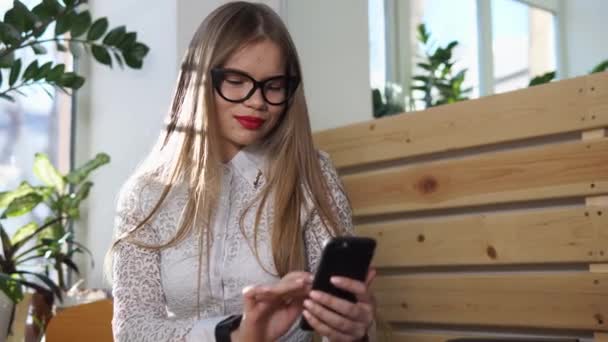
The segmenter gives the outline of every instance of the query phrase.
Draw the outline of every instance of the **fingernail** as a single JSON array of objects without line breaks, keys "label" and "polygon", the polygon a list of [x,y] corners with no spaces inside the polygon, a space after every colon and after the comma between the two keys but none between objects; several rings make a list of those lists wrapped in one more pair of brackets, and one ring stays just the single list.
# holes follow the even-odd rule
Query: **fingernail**
[{"label": "fingernail", "polygon": [[321,295],[316,291],[311,291],[310,293],[310,297],[316,300],[320,299]]},{"label": "fingernail", "polygon": [[312,301],[311,301],[307,299],[304,302],[304,306],[308,308],[312,307]]},{"label": "fingernail", "polygon": [[306,309],[305,311],[304,309],[303,314],[306,318],[310,318],[310,314]]},{"label": "fingernail", "polygon": [[330,280],[332,283],[337,285],[341,283],[342,282],[340,278],[336,277],[331,277]]},{"label": "fingernail", "polygon": [[308,278],[308,279],[311,283],[314,279],[314,276],[313,275],[309,275]]}]

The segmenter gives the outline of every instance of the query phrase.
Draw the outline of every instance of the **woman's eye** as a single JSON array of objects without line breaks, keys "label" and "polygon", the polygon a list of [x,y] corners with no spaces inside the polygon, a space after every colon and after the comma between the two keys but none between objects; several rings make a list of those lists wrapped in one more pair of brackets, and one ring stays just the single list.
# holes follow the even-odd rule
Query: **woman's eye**
[{"label": "woman's eye", "polygon": [[229,84],[239,85],[244,83],[244,81],[239,79],[226,79],[226,82],[231,83]]}]

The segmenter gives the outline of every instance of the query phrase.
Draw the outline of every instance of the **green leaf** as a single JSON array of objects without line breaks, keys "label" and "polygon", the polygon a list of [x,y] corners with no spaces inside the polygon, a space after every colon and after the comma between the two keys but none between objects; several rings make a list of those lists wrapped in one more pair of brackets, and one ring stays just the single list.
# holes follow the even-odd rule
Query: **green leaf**
[{"label": "green leaf", "polygon": [[59,64],[52,68],[52,69],[47,75],[46,80],[50,82],[55,82],[59,81],[65,70],[65,64]]},{"label": "green leaf", "polygon": [[3,255],[5,260],[11,260],[14,255],[15,251],[12,244],[10,239],[5,229],[0,224],[0,239],[2,243],[2,249]]},{"label": "green leaf", "polygon": [[591,72],[590,72],[591,74],[596,73],[603,72],[608,70],[608,60],[605,60],[593,68]]},{"label": "green leaf", "polygon": [[58,299],[62,300],[62,295],[61,290],[50,278],[43,274],[33,272],[25,271],[18,271],[17,274],[27,275],[31,275],[37,278],[43,282],[48,288],[48,289],[52,291]]},{"label": "green leaf", "polygon": [[529,83],[529,87],[543,84],[548,83],[555,78],[556,74],[555,70],[552,72],[548,72],[542,75],[534,77]]},{"label": "green leaf", "polygon": [[108,19],[104,17],[105,18],[100,18],[95,21],[91,26],[87,34],[87,40],[92,41],[94,41],[100,38],[104,35],[107,30],[109,25],[108,20]]},{"label": "green leaf", "polygon": [[115,52],[113,53],[114,57],[114,58],[122,70],[123,68],[124,70],[124,63],[122,59],[123,59],[121,55],[119,53]]},{"label": "green leaf", "polygon": [[34,167],[33,171],[37,178],[42,181],[44,185],[50,186],[55,188],[58,193],[63,193],[66,184],[64,179],[58,171],[52,164],[49,159],[47,155],[42,153],[36,153],[35,156]]},{"label": "green leaf", "polygon": [[73,6],[75,4],[76,0],[63,0],[63,2],[64,2],[66,6]]},{"label": "green leaf", "polygon": [[106,48],[100,45],[93,45],[92,48],[92,53],[95,59],[99,62],[106,65],[111,66],[112,66],[112,60],[110,55],[106,49]]},{"label": "green leaf", "polygon": [[[15,59],[14,58],[15,56],[14,52],[12,52],[4,56],[0,57],[0,68],[8,68],[12,67],[13,64]],[[1,22],[0,24],[1,26]]]},{"label": "green leaf", "polygon": [[72,270],[78,275],[80,274],[79,270],[76,264],[70,259],[66,258],[62,258],[61,261],[63,263],[70,269]]},{"label": "green leaf", "polygon": [[98,153],[94,159],[90,160],[80,167],[70,172],[66,177],[67,182],[74,185],[77,185],[84,181],[89,176],[91,172],[104,165],[110,163],[110,156],[104,153]]},{"label": "green leaf", "polygon": [[61,77],[58,82],[61,86],[71,89],[79,89],[84,84],[85,80],[84,78],[80,76],[73,72],[67,72],[69,73],[64,73]]},{"label": "green leaf", "polygon": [[0,192],[0,208],[6,208],[15,198],[23,196],[33,192],[35,192],[35,190],[30,184],[25,181],[23,181],[15,190],[3,192]]},{"label": "green leaf", "polygon": [[91,15],[89,11],[83,11],[74,17],[72,21],[71,33],[73,38],[79,37],[87,31],[91,25],[92,21]]},{"label": "green leaf", "polygon": [[0,92],[0,98],[13,102],[15,101],[13,97],[9,95],[5,94],[1,94]]},{"label": "green leaf", "polygon": [[20,38],[21,40],[21,35],[19,31],[12,25],[8,23],[4,22],[0,22],[0,37],[2,41],[3,42],[8,45],[13,45],[19,42]]},{"label": "green leaf", "polygon": [[70,30],[72,23],[73,20],[76,15],[72,12],[69,12],[59,16],[56,22],[55,31],[55,35],[58,36],[62,35]]},{"label": "green leaf", "polygon": [[117,45],[118,48],[122,50],[128,50],[134,46],[137,41],[137,33],[135,32],[130,32],[126,34],[125,34],[123,38]]},{"label": "green leaf", "polygon": [[11,301],[16,304],[20,302],[24,298],[21,284],[15,279],[14,279],[9,275],[5,273],[0,273],[0,291],[4,292]]},{"label": "green leaf", "polygon": [[39,61],[35,60],[33,62],[28,65],[23,74],[22,79],[25,81],[29,81],[27,80],[33,79],[36,74],[38,70],[38,62]]},{"label": "green leaf", "polygon": [[51,16],[55,16],[60,13],[59,12],[63,10],[63,6],[56,0],[43,0],[42,4],[43,4],[48,11],[53,15]]},{"label": "green leaf", "polygon": [[432,71],[433,69],[433,68],[430,64],[426,63],[417,63],[417,67],[418,66],[423,69],[428,71]]},{"label": "green leaf", "polygon": [[31,46],[32,49],[36,55],[42,55],[47,53],[47,49],[41,45],[39,44],[35,44]]},{"label": "green leaf", "polygon": [[13,86],[17,80],[20,74],[22,65],[21,59],[17,59],[13,64],[11,70],[10,69],[9,82],[9,86]]},{"label": "green leaf", "polygon": [[18,242],[22,240],[36,231],[39,227],[37,223],[33,222],[31,222],[19,228],[13,235],[11,239],[11,241],[13,245]]},{"label": "green leaf", "polygon": [[128,54],[132,57],[138,60],[143,61],[143,60],[148,53],[149,49],[145,44],[141,43],[136,43],[133,47],[128,50]]},{"label": "green leaf", "polygon": [[38,71],[33,79],[37,81],[44,78],[48,75],[52,68],[52,62],[47,62],[38,68]]},{"label": "green leaf", "polygon": [[115,28],[108,32],[103,40],[103,45],[116,46],[123,39],[125,34],[126,34],[126,27],[124,26],[120,26]]},{"label": "green leaf", "polygon": [[43,201],[43,197],[36,193],[29,193],[29,194],[16,198],[10,203],[5,211],[0,218],[17,217],[25,214],[29,212],[40,203]]},{"label": "green leaf", "polygon": [[13,4],[14,18],[18,22],[19,28],[22,32],[27,32],[33,30],[37,21],[40,19],[33,13],[21,2],[17,0],[14,0]]}]

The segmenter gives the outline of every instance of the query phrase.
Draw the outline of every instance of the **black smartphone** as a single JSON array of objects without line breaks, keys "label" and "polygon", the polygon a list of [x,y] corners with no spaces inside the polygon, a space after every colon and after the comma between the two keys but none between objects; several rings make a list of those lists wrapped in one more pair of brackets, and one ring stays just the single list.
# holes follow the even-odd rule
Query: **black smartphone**
[{"label": "black smartphone", "polygon": [[[329,281],[332,276],[338,276],[345,277],[361,281],[365,281],[368,271],[376,246],[376,242],[373,238],[345,236],[343,237],[336,237],[329,240],[324,247],[319,266],[315,274],[312,286],[312,290],[318,290],[349,301],[354,303],[357,297],[352,293],[336,287]],[[303,315],[300,322],[300,328],[304,330],[313,330]]]}]

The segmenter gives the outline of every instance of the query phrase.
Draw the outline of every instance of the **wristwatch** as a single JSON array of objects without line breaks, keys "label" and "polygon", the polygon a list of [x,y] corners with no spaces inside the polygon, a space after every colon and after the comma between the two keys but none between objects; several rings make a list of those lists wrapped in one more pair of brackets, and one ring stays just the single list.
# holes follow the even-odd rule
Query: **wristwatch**
[{"label": "wristwatch", "polygon": [[237,329],[240,325],[242,319],[242,315],[232,315],[223,320],[215,326],[215,337],[217,342],[231,342],[231,333]]}]

